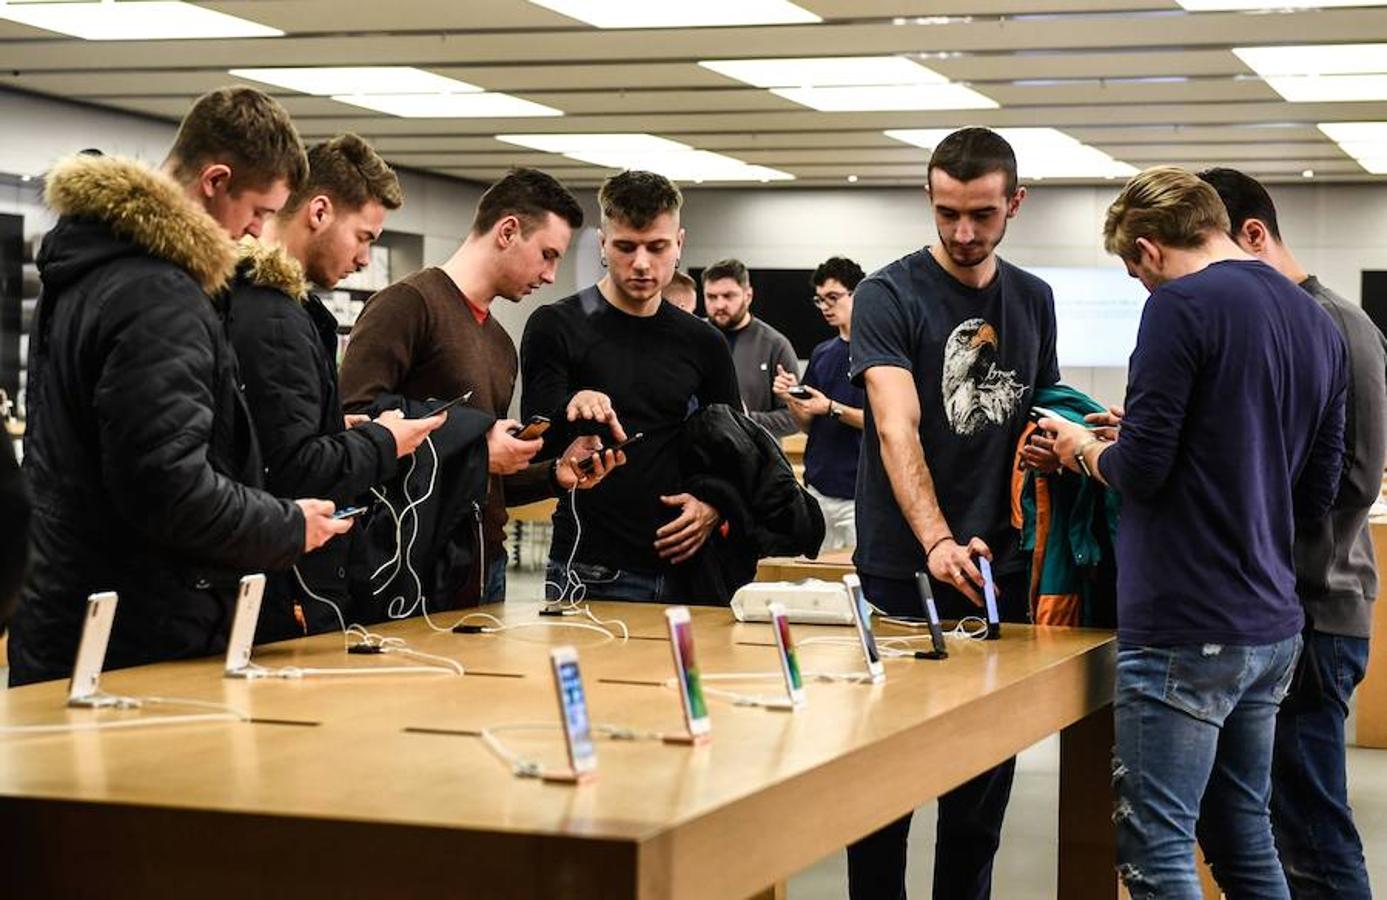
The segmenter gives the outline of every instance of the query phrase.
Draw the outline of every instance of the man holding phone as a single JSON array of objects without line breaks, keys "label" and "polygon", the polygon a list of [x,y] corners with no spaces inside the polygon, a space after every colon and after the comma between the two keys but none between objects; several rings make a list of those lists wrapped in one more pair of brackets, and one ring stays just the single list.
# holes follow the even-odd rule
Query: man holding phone
[{"label": "man holding phone", "polygon": [[[515,344],[489,309],[497,296],[517,303],[532,292],[554,282],[557,267],[584,215],[577,201],[556,179],[538,170],[521,168],[512,171],[482,194],[470,233],[448,261],[414,274],[372,296],[354,328],[340,371],[344,404],[348,409],[367,409],[380,394],[390,393],[412,398],[453,397],[471,391],[470,407],[498,417],[487,438],[490,480],[483,516],[484,603],[504,600],[506,561],[503,542],[508,503],[519,505],[599,481],[618,457],[609,453],[590,475],[576,471],[576,460],[589,456],[600,445],[596,438],[579,439],[554,462],[530,464],[543,445],[539,437],[524,439],[510,432],[523,424],[505,416],[510,406],[519,367]],[[464,595],[463,604],[478,599]]]},{"label": "man holding phone", "polygon": [[[914,573],[926,570],[940,615],[951,618],[980,614],[984,581],[976,559],[991,559],[1003,620],[1027,620],[1026,566],[1011,519],[1009,490],[1015,451],[1035,389],[1059,382],[1054,304],[1048,284],[999,258],[995,252],[1024,198],[1013,150],[1003,138],[986,128],[967,128],[950,134],[934,149],[927,168],[928,189],[940,241],[891,264],[861,282],[854,293],[851,378],[865,386],[868,400],[856,496],[858,546],[854,558],[868,600],[893,615],[925,616]],[[1014,759],[940,797],[933,896],[953,900],[982,900],[991,894],[992,867],[1014,772]],[[849,881],[852,900],[896,900],[905,894],[906,847],[910,824],[909,815],[848,848]]]},{"label": "man holding phone", "polygon": [[[562,498],[555,518],[548,570],[550,583],[564,584],[571,573],[588,586],[588,596],[673,603],[684,601],[680,565],[693,557],[722,519],[712,504],[684,489],[679,468],[679,436],[692,408],[720,403],[741,409],[735,370],[727,343],[714,329],[662,300],[661,294],[677,264],[684,236],[678,217],[683,196],[667,178],[650,172],[628,171],[608,178],[598,194],[602,212],[602,252],[609,272],[598,283],[533,313],[522,342],[525,379],[522,407],[527,413],[569,409],[560,433],[570,433],[575,416],[614,423],[613,436],[618,441],[643,433],[642,445],[632,448],[629,466],[580,500],[576,513],[569,498]],[[621,423],[616,423],[613,404],[620,410]]]},{"label": "man holding phone", "polygon": [[[327,289],[369,263],[371,245],[379,238],[388,211],[400,208],[404,199],[395,173],[363,139],[347,133],[309,148],[309,177],[266,225],[260,242],[242,241],[237,276],[225,300],[226,331],[237,351],[246,398],[264,457],[267,488],[281,496],[321,495],[344,507],[395,475],[397,459],[408,456],[445,420],[443,415],[408,420],[397,410],[387,411],[373,421],[344,422],[337,381],[337,319],[308,288],[308,281]],[[298,562],[293,570],[269,574],[257,633],[259,643],[341,628],[337,611],[311,598],[325,598],[342,610],[349,604],[346,571],[351,540],[333,541]]]}]

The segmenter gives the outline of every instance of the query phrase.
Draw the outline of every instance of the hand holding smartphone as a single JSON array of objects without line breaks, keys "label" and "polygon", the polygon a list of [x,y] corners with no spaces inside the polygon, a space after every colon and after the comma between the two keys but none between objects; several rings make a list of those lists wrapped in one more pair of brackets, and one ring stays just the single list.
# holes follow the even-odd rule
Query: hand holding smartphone
[{"label": "hand holding smartphone", "polygon": [[639,432],[612,447],[605,448],[580,461],[577,465],[579,472],[585,475],[591,473],[596,459],[608,451],[616,452],[624,450],[642,440],[644,436],[644,432]]},{"label": "hand holding smartphone", "polygon": [[548,417],[541,415],[533,415],[523,425],[515,426],[508,430],[508,434],[519,440],[527,441],[539,438],[550,428],[551,421]]}]

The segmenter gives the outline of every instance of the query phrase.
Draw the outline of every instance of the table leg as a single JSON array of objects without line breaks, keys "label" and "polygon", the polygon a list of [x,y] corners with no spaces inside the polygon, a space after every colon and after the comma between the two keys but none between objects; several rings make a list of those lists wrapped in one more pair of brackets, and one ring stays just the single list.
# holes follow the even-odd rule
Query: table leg
[{"label": "table leg", "polygon": [[1063,900],[1116,900],[1118,893],[1116,870],[1115,830],[1112,821],[1111,763],[1114,734],[1112,706],[1107,705],[1061,731],[1060,763],[1058,899]]}]

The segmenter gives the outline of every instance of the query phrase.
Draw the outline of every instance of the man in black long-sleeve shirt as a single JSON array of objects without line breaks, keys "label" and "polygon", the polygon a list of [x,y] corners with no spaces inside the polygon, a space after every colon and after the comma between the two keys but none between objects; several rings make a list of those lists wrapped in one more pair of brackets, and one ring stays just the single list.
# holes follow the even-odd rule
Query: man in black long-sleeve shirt
[{"label": "man in black long-sleeve shirt", "polygon": [[1055,450],[1065,465],[1094,475],[1122,494],[1123,514],[1117,542],[1119,589],[1114,774],[1119,871],[1133,896],[1202,897],[1193,862],[1196,835],[1223,890],[1231,897],[1290,898],[1272,837],[1268,810],[1276,710],[1290,683],[1303,625],[1292,555],[1295,521],[1323,517],[1336,493],[1341,466],[1347,378],[1343,341],[1329,318],[1303,290],[1232,243],[1226,209],[1213,189],[1188,172],[1165,166],[1136,175],[1108,210],[1104,243],[1150,291],[1131,361],[1125,414],[1118,439],[1110,442],[1080,426],[1045,418],[1039,426],[1057,433]]},{"label": "man in black long-sleeve shirt", "polygon": [[580,498],[575,511],[572,495],[562,497],[555,518],[549,565],[550,596],[579,579],[590,597],[671,602],[699,599],[683,597],[679,567],[696,553],[722,518],[717,509],[682,489],[678,440],[684,419],[694,407],[722,403],[741,408],[736,376],[727,344],[711,326],[663,301],[660,294],[675,270],[684,236],[679,224],[680,193],[667,179],[651,173],[626,171],[607,180],[600,192],[603,257],[610,271],[600,282],[532,314],[522,339],[523,415],[545,414],[557,423],[546,436],[546,447],[562,447],[571,437],[570,418],[601,419],[614,408],[627,435],[645,435],[627,454],[627,464]]}]

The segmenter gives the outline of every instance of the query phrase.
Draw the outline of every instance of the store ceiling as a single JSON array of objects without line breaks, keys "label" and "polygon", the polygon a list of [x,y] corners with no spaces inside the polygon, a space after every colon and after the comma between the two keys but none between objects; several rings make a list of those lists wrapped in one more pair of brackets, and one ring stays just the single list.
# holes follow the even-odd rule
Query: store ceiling
[{"label": "store ceiling", "polygon": [[[821,24],[749,27],[601,30],[523,0],[397,0],[373,4],[318,0],[223,0],[198,4],[284,30],[280,38],[155,41],[85,41],[0,21],[0,85],[176,121],[200,92],[236,81],[228,69],[271,66],[408,65],[559,109],[561,118],[402,118],[280,88],[268,88],[288,107],[308,141],[350,129],[367,137],[395,164],[487,183],[515,164],[540,166],[576,186],[597,184],[611,170],[496,140],[496,134],[644,132],[788,173],[796,180],[768,185],[917,185],[923,181],[926,152],[885,136],[885,129],[1051,126],[1138,168],[1166,162],[1192,167],[1231,165],[1272,181],[1302,180],[1307,169],[1319,180],[1376,180],[1316,127],[1323,122],[1387,121],[1387,101],[1288,103],[1239,59],[1231,47],[1387,42],[1387,6],[1296,11],[1186,12],[1173,0],[796,0],[824,20]],[[700,66],[699,60],[774,57],[890,56],[905,54],[996,101],[1000,108],[961,111],[819,112]]]}]

